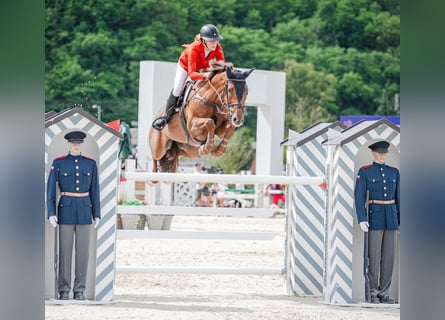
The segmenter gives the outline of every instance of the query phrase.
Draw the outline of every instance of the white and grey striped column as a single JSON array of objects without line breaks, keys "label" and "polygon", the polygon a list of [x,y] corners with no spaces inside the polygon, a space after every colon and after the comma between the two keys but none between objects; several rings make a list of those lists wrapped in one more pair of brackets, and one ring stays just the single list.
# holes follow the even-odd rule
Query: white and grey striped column
[{"label": "white and grey striped column", "polygon": [[[318,186],[290,185],[288,189],[286,229],[287,233],[286,244],[286,276],[287,294],[323,296],[324,281],[325,241],[325,206],[326,194],[324,189]],[[327,130],[322,130],[317,136],[297,147],[289,147],[288,175],[297,176],[325,176],[326,147],[322,146],[322,142],[327,139]]]}]

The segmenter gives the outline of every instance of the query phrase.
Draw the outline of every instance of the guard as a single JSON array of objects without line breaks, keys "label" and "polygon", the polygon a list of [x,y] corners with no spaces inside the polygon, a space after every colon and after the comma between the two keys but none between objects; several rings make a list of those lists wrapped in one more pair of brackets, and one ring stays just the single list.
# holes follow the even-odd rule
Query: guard
[{"label": "guard", "polygon": [[[400,175],[398,169],[385,164],[385,159],[390,144],[386,141],[379,141],[369,146],[372,152],[373,158],[373,163],[360,168],[356,179],[355,192],[355,204],[358,221],[362,230],[368,235],[369,280],[369,284],[371,303],[394,303],[394,299],[390,298],[389,293],[394,265],[395,245],[396,233],[400,224]],[[365,209],[369,208],[369,214]]]},{"label": "guard", "polygon": [[[81,145],[84,141],[86,134],[80,131],[72,131],[63,136],[67,141],[69,149],[68,154],[54,159],[48,178],[47,189],[47,208],[49,220],[52,226],[59,229],[59,270],[57,280],[59,299],[68,300],[71,287],[71,271],[73,243],[75,241],[75,276],[73,290],[73,297],[77,300],[84,300],[89,252],[89,245],[92,220],[95,219],[95,229],[100,223],[100,207],[99,182],[96,161],[81,154]],[[60,198],[57,197],[57,189],[59,189]],[[58,203],[56,208],[57,198]]]}]

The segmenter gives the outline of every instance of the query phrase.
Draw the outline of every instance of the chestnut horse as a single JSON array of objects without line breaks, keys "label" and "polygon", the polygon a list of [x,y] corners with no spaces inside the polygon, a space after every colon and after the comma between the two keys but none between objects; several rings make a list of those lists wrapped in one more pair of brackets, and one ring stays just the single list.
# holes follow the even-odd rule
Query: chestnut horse
[{"label": "chestnut horse", "polygon": [[[207,155],[220,156],[225,152],[228,142],[235,129],[243,124],[244,118],[245,101],[248,93],[248,87],[245,80],[253,70],[244,71],[233,69],[233,65],[229,63],[215,62],[211,67],[209,80],[200,80],[193,84],[186,101],[182,103],[183,107],[180,112],[173,115],[165,128],[161,131],[151,128],[149,134],[149,144],[153,161],[152,172],[176,172],[179,161],[179,156],[184,156],[192,159]],[[221,139],[215,146],[215,135]],[[156,117],[164,113],[163,107]]]}]

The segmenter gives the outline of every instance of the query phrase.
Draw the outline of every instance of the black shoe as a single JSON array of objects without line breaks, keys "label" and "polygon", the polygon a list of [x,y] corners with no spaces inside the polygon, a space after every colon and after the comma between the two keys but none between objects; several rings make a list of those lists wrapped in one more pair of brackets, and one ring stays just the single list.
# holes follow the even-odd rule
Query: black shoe
[{"label": "black shoe", "polygon": [[380,303],[390,304],[394,304],[395,302],[396,301],[388,296],[390,295],[381,295],[379,294],[378,296]]},{"label": "black shoe", "polygon": [[77,300],[85,300],[85,296],[84,296],[83,292],[75,292],[74,295],[74,299]]},{"label": "black shoe", "polygon": [[59,295],[59,300],[69,300],[69,293],[67,292],[60,292]]},{"label": "black shoe", "polygon": [[371,295],[371,300],[370,302],[375,304],[380,303],[380,301],[379,297],[375,295]]},{"label": "black shoe", "polygon": [[168,118],[165,116],[161,116],[153,121],[152,126],[155,129],[159,131],[160,131],[164,128],[168,121]]}]

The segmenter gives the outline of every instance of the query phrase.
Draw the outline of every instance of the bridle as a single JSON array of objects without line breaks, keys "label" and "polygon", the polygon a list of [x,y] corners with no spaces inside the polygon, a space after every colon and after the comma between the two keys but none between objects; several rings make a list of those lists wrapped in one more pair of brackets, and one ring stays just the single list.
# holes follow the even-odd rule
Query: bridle
[{"label": "bridle", "polygon": [[[211,107],[220,114],[224,115],[228,115],[229,118],[232,118],[235,108],[241,108],[244,114],[245,104],[241,103],[241,100],[244,94],[246,87],[246,79],[226,79],[223,90],[224,94],[224,97],[222,95],[215,87],[212,83],[210,78],[208,82],[210,86],[216,94],[220,103],[214,103],[199,95],[199,89],[204,87],[200,87],[196,92],[192,99],[198,99],[202,101],[207,105]],[[237,99],[237,103],[229,103],[229,83],[232,83],[234,88]],[[225,96],[225,102],[224,100]]]}]

